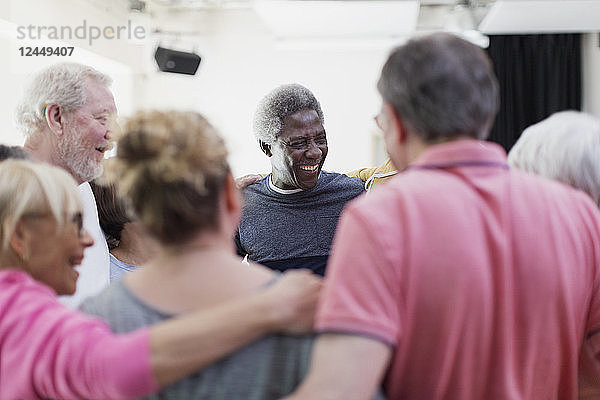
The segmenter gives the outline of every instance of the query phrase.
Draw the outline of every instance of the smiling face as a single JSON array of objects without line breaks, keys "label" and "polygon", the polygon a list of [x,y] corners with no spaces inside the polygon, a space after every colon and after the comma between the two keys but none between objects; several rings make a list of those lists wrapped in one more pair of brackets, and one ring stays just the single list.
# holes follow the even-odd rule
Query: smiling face
[{"label": "smiling face", "polygon": [[272,156],[271,161],[273,169],[273,184],[282,189],[310,189],[316,186],[321,169],[327,155],[328,149],[325,130],[315,110],[305,109],[289,115],[283,119],[283,127],[280,134],[271,147]]},{"label": "smiling face", "polygon": [[103,169],[102,164],[104,153],[112,147],[111,141],[112,131],[118,127],[115,122],[116,114],[116,108],[113,97],[107,87],[91,79],[87,81],[85,90],[86,94],[86,102],[78,109],[65,115],[65,122],[64,133],[58,138],[57,149],[59,159],[57,163],[71,174],[80,183],[91,180],[102,174]]},{"label": "smiling face", "polygon": [[52,213],[35,213],[25,214],[22,218],[23,230],[28,254],[25,268],[35,279],[53,288],[59,296],[73,294],[76,289],[76,282],[79,274],[74,268],[82,262],[85,249],[93,244],[93,239],[82,226],[82,213],[78,211],[70,215],[63,226],[59,226]]}]

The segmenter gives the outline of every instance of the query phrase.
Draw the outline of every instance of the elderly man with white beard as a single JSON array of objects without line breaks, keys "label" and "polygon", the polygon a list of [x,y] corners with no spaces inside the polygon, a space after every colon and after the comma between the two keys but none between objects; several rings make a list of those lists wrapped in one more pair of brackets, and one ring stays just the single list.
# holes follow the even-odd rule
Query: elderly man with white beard
[{"label": "elderly man with white beard", "polygon": [[117,127],[115,120],[117,112],[113,96],[109,89],[111,78],[88,66],[74,63],[59,63],[46,68],[34,76],[30,84],[26,89],[17,110],[16,120],[19,128],[25,136],[25,148],[35,159],[63,168],[72,175],[79,184],[81,199],[84,206],[84,226],[94,239],[94,245],[86,251],[84,260],[80,267],[73,269],[73,274],[80,274],[76,294],[61,298],[64,303],[75,308],[84,298],[97,293],[109,284],[109,253],[104,237],[99,225],[94,196],[88,182],[102,174],[104,153],[112,147],[111,142],[112,131]]}]

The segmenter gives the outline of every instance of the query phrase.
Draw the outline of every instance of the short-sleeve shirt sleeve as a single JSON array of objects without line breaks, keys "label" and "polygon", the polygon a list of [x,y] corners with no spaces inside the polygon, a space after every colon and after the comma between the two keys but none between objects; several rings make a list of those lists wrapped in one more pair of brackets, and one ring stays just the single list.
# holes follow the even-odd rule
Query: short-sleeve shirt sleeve
[{"label": "short-sleeve shirt sleeve", "polygon": [[48,287],[36,281],[23,271],[7,269],[0,271],[0,377],[0,399],[68,398],[98,398],[107,399],[136,398],[156,391],[158,386],[151,364],[149,329],[143,329],[124,335],[115,336],[104,321],[84,315],[68,308],[59,303],[54,292]]}]

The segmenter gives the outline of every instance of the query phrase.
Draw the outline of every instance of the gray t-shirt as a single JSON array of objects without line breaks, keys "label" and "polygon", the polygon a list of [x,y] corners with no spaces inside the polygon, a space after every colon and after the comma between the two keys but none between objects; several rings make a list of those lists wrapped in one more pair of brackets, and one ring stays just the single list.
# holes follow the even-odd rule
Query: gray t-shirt
[{"label": "gray t-shirt", "polygon": [[[146,399],[186,399],[259,400],[278,399],[292,392],[300,383],[309,367],[309,360],[313,339],[313,335],[299,336],[270,335],[249,345],[193,375],[167,387],[157,394],[146,397]],[[113,283],[100,294],[87,300],[81,307],[81,311],[104,318],[116,333],[124,333],[174,317],[151,307],[138,298],[120,280]]]},{"label": "gray t-shirt", "polygon": [[345,205],[365,191],[362,180],[344,175],[322,171],[314,188],[290,194],[283,194],[274,190],[269,184],[271,174],[244,190],[244,203],[241,220],[235,240],[238,253],[242,256],[248,254],[249,259],[275,270],[282,271],[293,268],[307,268],[320,275],[324,275],[331,246],[339,217]]}]

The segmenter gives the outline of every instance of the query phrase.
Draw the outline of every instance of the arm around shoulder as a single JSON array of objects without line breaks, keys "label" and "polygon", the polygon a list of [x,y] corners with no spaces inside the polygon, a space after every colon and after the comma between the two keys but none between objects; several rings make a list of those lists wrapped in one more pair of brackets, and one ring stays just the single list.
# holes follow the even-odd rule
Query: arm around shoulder
[{"label": "arm around shoulder", "polygon": [[389,158],[387,158],[383,163],[378,166],[370,168],[363,168],[351,171],[345,174],[350,177],[356,177],[360,179],[365,182],[374,176],[385,174],[389,174],[396,171],[395,167],[394,167]]},{"label": "arm around shoulder", "polygon": [[158,383],[162,386],[167,385],[204,367],[235,350],[266,334],[275,332],[304,333],[311,332],[316,305],[321,287],[321,280],[307,271],[291,271],[284,274],[281,279],[269,288],[245,299],[234,301],[224,305],[159,324],[150,329],[152,363]]},{"label": "arm around shoulder", "polygon": [[64,398],[75,399],[94,398],[113,399],[134,398],[147,395],[202,368],[233,351],[265,334],[275,332],[302,333],[311,331],[315,309],[322,281],[305,270],[287,273],[272,286],[251,296],[209,310],[193,313],[124,335],[114,335],[103,321],[69,309],[60,304],[51,290],[19,272],[7,277],[5,286],[0,283],[0,302],[4,313],[0,322],[0,369],[1,373],[0,398]]}]

